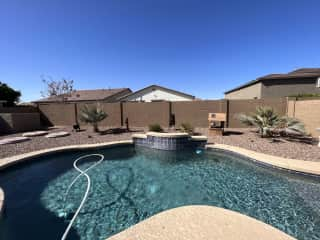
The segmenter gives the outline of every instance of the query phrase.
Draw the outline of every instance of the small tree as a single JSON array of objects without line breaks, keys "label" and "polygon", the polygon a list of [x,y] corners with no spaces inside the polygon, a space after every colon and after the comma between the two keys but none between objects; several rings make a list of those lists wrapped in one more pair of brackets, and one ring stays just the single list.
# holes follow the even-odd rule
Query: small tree
[{"label": "small tree", "polygon": [[99,132],[98,123],[103,120],[108,116],[107,113],[104,112],[100,105],[101,104],[97,104],[93,107],[90,107],[87,105],[84,106],[81,110],[80,120],[86,123],[92,124],[94,132]]},{"label": "small tree", "polygon": [[258,129],[261,137],[266,137],[271,136],[271,129],[275,127],[277,124],[279,120],[278,116],[271,107],[257,107],[256,111],[254,114],[250,115],[240,114],[239,116],[239,120],[244,124],[250,126],[256,126]]},{"label": "small tree", "polygon": [[6,101],[6,105],[8,106],[12,106],[17,102],[19,102],[19,98],[21,97],[21,92],[19,91],[17,91],[8,86],[7,84],[0,82],[0,100],[2,100]]},{"label": "small tree", "polygon": [[69,80],[64,78],[60,80],[53,80],[50,76],[49,78],[48,76],[49,80],[45,78],[42,75],[42,81],[45,85],[46,83],[46,90],[41,92],[42,97],[48,97],[57,96],[61,96],[63,101],[65,96],[67,96],[71,94],[74,90],[73,86],[74,82],[73,80]]}]

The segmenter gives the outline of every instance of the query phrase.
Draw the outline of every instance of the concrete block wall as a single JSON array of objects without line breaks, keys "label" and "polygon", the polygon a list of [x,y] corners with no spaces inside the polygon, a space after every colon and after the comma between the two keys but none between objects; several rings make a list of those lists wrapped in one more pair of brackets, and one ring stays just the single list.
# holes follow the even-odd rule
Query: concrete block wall
[{"label": "concrete block wall", "polygon": [[125,121],[126,118],[128,118],[130,126],[135,127],[145,127],[151,124],[157,123],[164,127],[169,127],[170,111],[170,103],[168,102],[131,102],[124,102],[123,105],[123,120]]},{"label": "concrete block wall", "polygon": [[[121,113],[121,107],[119,102],[115,103],[102,103],[104,102],[100,103],[100,107],[108,114],[107,118],[106,118],[98,124],[102,126],[117,127],[121,127],[122,118]],[[92,107],[97,104],[95,103],[87,103],[89,104],[83,103],[78,103],[77,105],[76,103],[77,118],[78,122],[80,125],[84,125],[83,121],[82,123],[81,120],[81,109],[86,105],[90,106],[88,107]]]},{"label": "concrete block wall", "polygon": [[241,123],[238,119],[239,114],[249,114],[255,112],[256,108],[259,106],[267,106],[271,107],[280,115],[286,115],[287,103],[287,99],[285,98],[272,98],[268,99],[261,99],[239,100],[229,100],[228,113],[228,126],[232,128],[240,128],[247,127]]},{"label": "concrete block wall", "polygon": [[37,130],[41,128],[40,118],[40,114],[36,112],[32,113],[0,113],[0,133],[4,134],[5,133],[11,133],[29,131]]},{"label": "concrete block wall", "polygon": [[303,99],[301,100],[289,100],[288,102],[288,106],[287,113],[289,117],[294,117],[302,121],[305,125],[306,129],[312,136],[316,137],[320,135],[320,131],[315,130],[320,127],[320,99]]},{"label": "concrete block wall", "polygon": [[176,127],[179,127],[183,123],[189,123],[195,127],[208,127],[208,114],[213,112],[217,112],[226,113],[227,111],[227,100],[207,100],[205,101],[200,101],[172,102],[172,114],[174,114],[175,118]]}]

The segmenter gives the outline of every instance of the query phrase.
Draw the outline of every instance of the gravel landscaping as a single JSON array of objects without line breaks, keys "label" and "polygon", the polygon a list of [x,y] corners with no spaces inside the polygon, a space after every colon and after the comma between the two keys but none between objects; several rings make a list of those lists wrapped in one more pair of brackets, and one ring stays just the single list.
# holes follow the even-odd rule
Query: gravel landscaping
[{"label": "gravel landscaping", "polygon": [[[272,142],[272,139],[268,138],[262,138],[257,135],[252,129],[228,129],[225,136],[219,136],[209,137],[208,142],[211,143],[215,143],[231,145],[240,147],[259,152],[282,157],[296,159],[312,161],[320,161],[320,147],[317,146],[317,143],[311,144],[296,142],[289,141],[282,139],[278,142]],[[198,131],[207,136],[208,130],[201,129]]]},{"label": "gravel landscaping", "polygon": [[[291,142],[286,140],[282,140],[279,142],[271,142],[271,139],[260,138],[256,133],[249,129],[228,129],[226,136],[215,136],[208,139],[209,143],[219,143],[242,147],[247,149],[269,154],[283,157],[290,158],[313,161],[320,161],[320,149],[316,144],[312,145],[303,143]],[[15,144],[0,145],[0,158],[2,158],[33,151],[61,146],[81,144],[89,144],[131,139],[131,135],[140,131],[137,130],[130,132],[115,131],[117,132],[107,131],[102,134],[95,133],[89,128],[80,132],[72,132],[71,128],[65,127],[67,128],[61,128],[50,130],[49,133],[63,131],[71,132],[69,136],[58,138],[45,138],[44,136],[32,137],[32,139],[28,141]],[[21,136],[22,132],[18,134],[13,134],[4,136],[0,136],[0,140],[9,137]],[[207,135],[208,131],[207,129],[196,129],[202,134]]]},{"label": "gravel landscaping", "polygon": [[[68,136],[56,138],[47,138],[43,136],[32,137],[32,139],[28,141],[22,143],[14,144],[0,145],[0,158],[2,158],[24,153],[43,149],[56,147],[70,145],[86,144],[90,144],[122,140],[126,140],[131,139],[131,135],[136,132],[122,133],[112,133],[106,132],[102,134],[94,133],[91,128],[86,129],[79,132],[72,131],[72,128],[67,127],[63,128],[59,128],[48,131],[51,133],[65,131],[71,134]],[[22,136],[22,133],[17,133],[4,136],[0,136],[0,140],[4,138],[18,136]]]}]

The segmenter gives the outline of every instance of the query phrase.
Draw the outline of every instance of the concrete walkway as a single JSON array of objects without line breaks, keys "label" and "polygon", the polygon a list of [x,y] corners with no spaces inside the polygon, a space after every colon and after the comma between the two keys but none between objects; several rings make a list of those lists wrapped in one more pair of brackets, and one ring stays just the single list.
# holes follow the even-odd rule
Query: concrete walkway
[{"label": "concrete walkway", "polygon": [[208,206],[203,206],[191,205],[193,206],[180,207],[162,212],[143,221],[107,239],[110,240],[183,240],[266,240],[293,240],[296,239],[267,224],[236,212],[220,208]]}]

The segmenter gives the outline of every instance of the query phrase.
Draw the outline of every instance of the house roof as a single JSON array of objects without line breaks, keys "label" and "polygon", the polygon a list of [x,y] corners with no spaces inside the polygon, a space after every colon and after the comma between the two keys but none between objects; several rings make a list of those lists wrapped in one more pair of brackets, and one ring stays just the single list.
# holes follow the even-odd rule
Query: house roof
[{"label": "house roof", "polygon": [[45,98],[35,101],[33,101],[39,103],[44,102],[61,102],[61,101],[63,97],[63,100],[68,102],[87,101],[91,101],[106,100],[119,94],[128,91],[132,91],[128,88],[117,88],[115,89],[105,89],[85,90],[76,90],[74,91],[70,94],[64,96],[62,95]]},{"label": "house roof", "polygon": [[171,89],[162,86],[156,85],[151,85],[144,88],[119,98],[119,100],[125,100],[129,97],[142,92],[149,89],[159,89],[165,91],[181,96],[192,99],[195,99],[195,96],[185,93]]},{"label": "house roof", "polygon": [[286,74],[269,74],[265,76],[260,77],[254,80],[248,82],[244,84],[232,89],[225,92],[224,94],[227,94],[241,89],[263,81],[270,81],[278,79],[286,79],[305,78],[311,78],[320,77],[320,68],[302,68],[295,70]]}]

